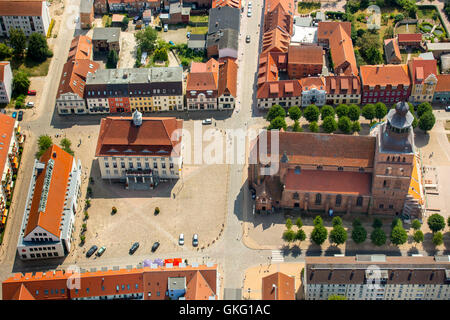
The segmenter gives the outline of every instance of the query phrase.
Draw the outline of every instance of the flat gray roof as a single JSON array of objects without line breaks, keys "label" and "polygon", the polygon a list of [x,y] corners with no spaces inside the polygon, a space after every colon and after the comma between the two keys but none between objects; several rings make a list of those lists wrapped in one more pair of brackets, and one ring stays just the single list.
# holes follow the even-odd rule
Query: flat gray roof
[{"label": "flat gray roof", "polygon": [[107,42],[112,42],[119,41],[120,33],[121,29],[117,27],[112,27],[114,28],[94,28],[93,33],[92,40],[107,40]]},{"label": "flat gray roof", "polygon": [[102,84],[106,83],[111,84],[136,83],[161,82],[173,82],[182,80],[182,67],[155,67],[151,68],[135,68],[113,69],[99,69],[93,74],[88,74],[86,83],[90,84]]}]

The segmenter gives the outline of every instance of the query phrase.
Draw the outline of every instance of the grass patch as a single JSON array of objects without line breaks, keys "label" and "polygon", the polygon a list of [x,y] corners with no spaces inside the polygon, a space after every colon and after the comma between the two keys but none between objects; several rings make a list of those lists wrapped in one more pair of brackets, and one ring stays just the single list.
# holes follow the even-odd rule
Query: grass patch
[{"label": "grass patch", "polygon": [[321,7],[321,3],[319,2],[299,2],[298,5],[298,13],[303,14],[307,14],[313,12],[311,11],[319,10]]},{"label": "grass patch", "polygon": [[209,20],[209,16],[207,15],[198,15],[194,16],[190,16],[189,21],[195,23],[207,23]]},{"label": "grass patch", "polygon": [[432,8],[422,8],[417,10],[417,15],[418,19],[425,19],[438,20],[438,13],[436,9]]},{"label": "grass patch", "polygon": [[199,27],[187,26],[187,32],[191,32],[193,34],[206,34],[208,32],[208,28],[207,26],[203,27]]},{"label": "grass patch", "polygon": [[409,24],[408,26],[408,30],[406,29],[406,25],[402,25],[396,28],[395,33],[398,34],[406,34],[411,33],[409,34],[416,33],[417,25],[415,24]]},{"label": "grass patch", "polygon": [[450,130],[450,120],[446,120],[445,127],[446,130]]},{"label": "grass patch", "polygon": [[[403,64],[407,63],[407,61],[408,53],[401,53],[402,61]],[[416,53],[411,53],[410,55],[410,59],[415,58],[413,57],[418,57],[420,54],[420,52],[414,52]]]},{"label": "grass patch", "polygon": [[24,57],[19,58],[13,57],[10,62],[11,62],[11,67],[14,74],[19,71],[23,71],[27,73],[31,77],[45,76],[48,74],[49,66],[52,58],[47,58],[44,62],[40,63],[31,60]]}]

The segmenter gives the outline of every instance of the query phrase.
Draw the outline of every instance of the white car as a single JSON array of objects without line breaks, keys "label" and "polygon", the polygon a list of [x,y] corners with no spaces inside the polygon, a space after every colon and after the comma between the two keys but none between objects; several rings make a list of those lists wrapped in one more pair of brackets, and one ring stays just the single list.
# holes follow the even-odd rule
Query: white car
[{"label": "white car", "polygon": [[26,106],[31,108],[34,107],[34,102],[27,102]]},{"label": "white car", "polygon": [[247,16],[250,17],[252,16],[252,12],[250,7],[248,10]]},{"label": "white car", "polygon": [[203,125],[207,125],[212,124],[212,120],[213,119],[209,118],[202,121],[202,123]]},{"label": "white car", "polygon": [[179,237],[179,245],[184,245],[184,234],[180,234]]},{"label": "white car", "polygon": [[252,3],[250,0],[248,3],[248,8],[252,8]]},{"label": "white car", "polygon": [[199,235],[195,234],[193,236],[193,241],[192,243],[194,247],[197,247],[198,245],[198,236]]}]

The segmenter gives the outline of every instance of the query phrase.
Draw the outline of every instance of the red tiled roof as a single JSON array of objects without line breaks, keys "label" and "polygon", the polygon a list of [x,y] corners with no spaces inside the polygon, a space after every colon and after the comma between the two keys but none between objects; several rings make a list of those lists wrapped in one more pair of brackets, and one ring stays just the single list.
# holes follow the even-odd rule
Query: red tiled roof
[{"label": "red tiled roof", "polygon": [[361,89],[360,80],[358,76],[326,76],[325,81],[327,94],[347,94],[345,93],[354,94],[359,94]]},{"label": "red tiled roof", "polygon": [[181,136],[178,141],[172,141],[175,130],[182,129],[183,124],[183,120],[178,120],[173,117],[163,117],[159,118],[147,117],[143,117],[142,125],[139,127],[134,126],[132,122],[132,117],[106,117],[101,120],[99,137],[97,143],[96,152],[96,156],[110,156],[129,155],[127,156],[144,155],[151,156],[157,155],[162,157],[167,156],[173,156],[171,153],[178,155],[179,150],[175,149],[175,145],[181,142]]},{"label": "red tiled roof", "polygon": [[277,64],[272,53],[268,52],[260,55],[258,74],[258,86],[266,82],[275,81],[279,80],[278,79],[278,69]]},{"label": "red tiled roof", "polygon": [[213,0],[212,3],[212,8],[221,7],[227,6],[235,8],[241,8],[241,0]]},{"label": "red tiled roof", "polygon": [[186,300],[208,300],[210,297],[215,295],[213,291],[204,277],[200,271],[196,271],[186,286],[186,292],[185,296]]},{"label": "red tiled roof", "polygon": [[0,145],[1,143],[0,150],[0,175],[2,175],[5,169],[6,164],[9,160],[8,157],[9,147],[11,143],[11,140],[14,134],[14,130],[15,120],[10,116],[0,113]]},{"label": "red tiled roof", "polygon": [[289,169],[285,179],[285,190],[289,190],[326,193],[335,193],[351,195],[371,195],[371,173],[367,173],[339,171],[315,170],[301,170],[300,174],[296,174],[293,169]]},{"label": "red tiled roof", "polygon": [[[207,63],[192,62],[190,72],[187,77],[186,91],[195,90],[217,90],[218,86],[219,63],[216,59],[211,58]],[[186,93],[189,95],[189,92]]]},{"label": "red tiled roof", "polygon": [[289,46],[290,40],[290,36],[288,33],[277,27],[277,28],[263,34],[262,45],[262,53],[269,52],[287,52]]},{"label": "red tiled roof", "polygon": [[295,279],[285,274],[280,272],[275,273],[262,278],[262,300],[295,300]]},{"label": "red tiled roof", "polygon": [[323,54],[324,52],[322,46],[308,46],[290,45],[288,51],[288,64],[306,64],[323,65]]},{"label": "red tiled roof", "polygon": [[434,60],[426,60],[419,57],[416,57],[408,61],[409,72],[410,70],[411,78],[413,83],[420,83],[428,78],[432,74],[436,76],[437,74],[437,61],[433,59]]},{"label": "red tiled roof", "polygon": [[397,65],[366,65],[360,66],[360,74],[362,85],[375,86],[377,85],[382,86],[391,85],[396,86],[400,85],[409,86],[411,83],[408,72],[408,68],[406,64],[401,64]]},{"label": "red tiled roof", "polygon": [[270,82],[266,82],[262,83],[257,92],[257,99],[268,98],[291,97],[296,97],[301,96],[302,90],[299,80],[281,80],[283,81]]},{"label": "red tiled roof", "polygon": [[435,92],[450,92],[450,74],[440,74],[436,76],[438,80],[435,90]]},{"label": "red tiled roof", "polygon": [[269,12],[275,11],[278,6],[281,6],[285,12],[292,15],[293,16],[296,12],[297,8],[295,6],[294,0],[266,0],[265,7],[265,11],[264,13],[265,15]]},{"label": "red tiled roof", "polygon": [[384,42],[385,52],[388,64],[389,62],[390,64],[392,60],[402,61],[402,59],[398,45],[397,41],[393,38],[394,39],[385,39]]},{"label": "red tiled roof", "polygon": [[24,0],[14,1],[15,0],[10,1],[2,0],[0,3],[0,10],[1,16],[42,16],[42,0],[38,0],[34,1],[35,0],[23,1]]},{"label": "red tiled roof", "polygon": [[[52,145],[41,157],[39,161],[46,164],[44,170],[37,176],[28,220],[25,232],[25,236],[31,233],[36,227],[40,227],[58,238],[60,234],[60,224],[62,217],[66,195],[65,195],[68,183],[69,175],[72,169],[74,159],[73,156],[66,152],[56,145]],[[54,162],[50,184],[47,193],[47,199],[44,212],[39,210],[40,203],[44,186],[45,175],[48,167],[48,163],[51,158]]]},{"label": "red tiled roof", "polygon": [[302,85],[303,90],[310,90],[311,88],[315,88],[319,90],[325,90],[325,82],[323,77],[307,77],[309,78],[304,78],[300,79],[301,87]]},{"label": "red tiled roof", "polygon": [[69,52],[67,61],[69,61],[73,59],[91,59],[92,57],[92,39],[88,37],[83,35],[79,35],[72,40]]},{"label": "red tiled roof", "polygon": [[238,67],[234,60],[228,58],[225,62],[220,65],[219,70],[219,76],[218,97],[225,93],[227,93],[234,97],[238,96],[237,95],[237,77]]},{"label": "red tiled roof", "polygon": [[293,20],[292,16],[285,12],[282,6],[277,6],[275,9],[265,15],[264,20],[263,29],[263,33],[270,31],[279,27],[291,35],[293,31]]},{"label": "red tiled roof", "polygon": [[74,59],[76,60],[71,60],[65,63],[63,69],[59,84],[59,87],[57,93],[57,98],[59,98],[61,94],[68,93],[73,93],[77,94],[81,98],[83,98],[84,90],[86,83],[87,73],[94,73],[100,66],[98,63],[88,59]]},{"label": "red tiled roof", "polygon": [[422,38],[422,34],[418,33],[419,34],[398,34],[398,41],[399,43],[404,42],[421,42]]}]

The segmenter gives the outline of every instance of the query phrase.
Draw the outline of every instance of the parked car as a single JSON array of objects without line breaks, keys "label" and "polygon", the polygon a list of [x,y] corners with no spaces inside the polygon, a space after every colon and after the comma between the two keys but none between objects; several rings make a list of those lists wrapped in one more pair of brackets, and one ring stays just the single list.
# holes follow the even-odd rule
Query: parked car
[{"label": "parked car", "polygon": [[168,32],[168,24],[164,24],[164,32]]},{"label": "parked car", "polygon": [[192,32],[187,32],[187,38],[190,39],[191,33]]},{"label": "parked car", "polygon": [[33,108],[34,106],[34,102],[30,102],[32,101],[28,102],[27,101],[26,107]]},{"label": "parked car", "polygon": [[18,121],[22,121],[23,117],[23,111],[19,111],[18,116]]},{"label": "parked car", "polygon": [[37,91],[36,93],[36,90],[28,90],[28,95],[36,95]]},{"label": "parked car", "polygon": [[445,111],[450,112],[450,106],[446,106],[445,109]]},{"label": "parked car", "polygon": [[248,10],[247,17],[251,17],[252,16],[252,12],[250,7]]},{"label": "parked car", "polygon": [[139,247],[139,242],[135,242],[130,249],[129,252],[130,255],[134,254],[134,253]]},{"label": "parked car", "polygon": [[194,247],[197,247],[198,245],[198,236],[199,235],[195,234],[194,233],[192,243]]},{"label": "parked car", "polygon": [[107,247],[103,246],[97,251],[96,255],[99,257],[103,254],[106,249],[106,248]]},{"label": "parked car", "polygon": [[136,24],[136,23],[140,18],[140,16],[135,16],[133,19],[133,23]]},{"label": "parked car", "polygon": [[252,3],[250,0],[248,3],[248,8],[252,8]]},{"label": "parked car", "polygon": [[250,35],[247,35],[246,38],[246,43],[250,43]]},{"label": "parked car", "polygon": [[202,121],[203,126],[204,125],[207,125],[212,124],[212,119],[210,118],[208,118]]},{"label": "parked car", "polygon": [[169,41],[169,44],[173,46],[176,44],[172,41]]},{"label": "parked car", "polygon": [[87,251],[86,256],[88,258],[93,255],[98,248],[96,245],[94,245]]},{"label": "parked car", "polygon": [[256,190],[253,188],[251,188],[250,191],[251,191],[252,199],[255,200],[256,198]]},{"label": "parked car", "polygon": [[152,252],[155,252],[158,248],[160,245],[160,244],[157,240],[153,245],[151,249]]},{"label": "parked car", "polygon": [[15,119],[17,116],[17,112],[13,112],[12,115],[13,118]]},{"label": "parked car", "polygon": [[184,234],[183,233],[179,235],[179,245],[184,245]]}]

